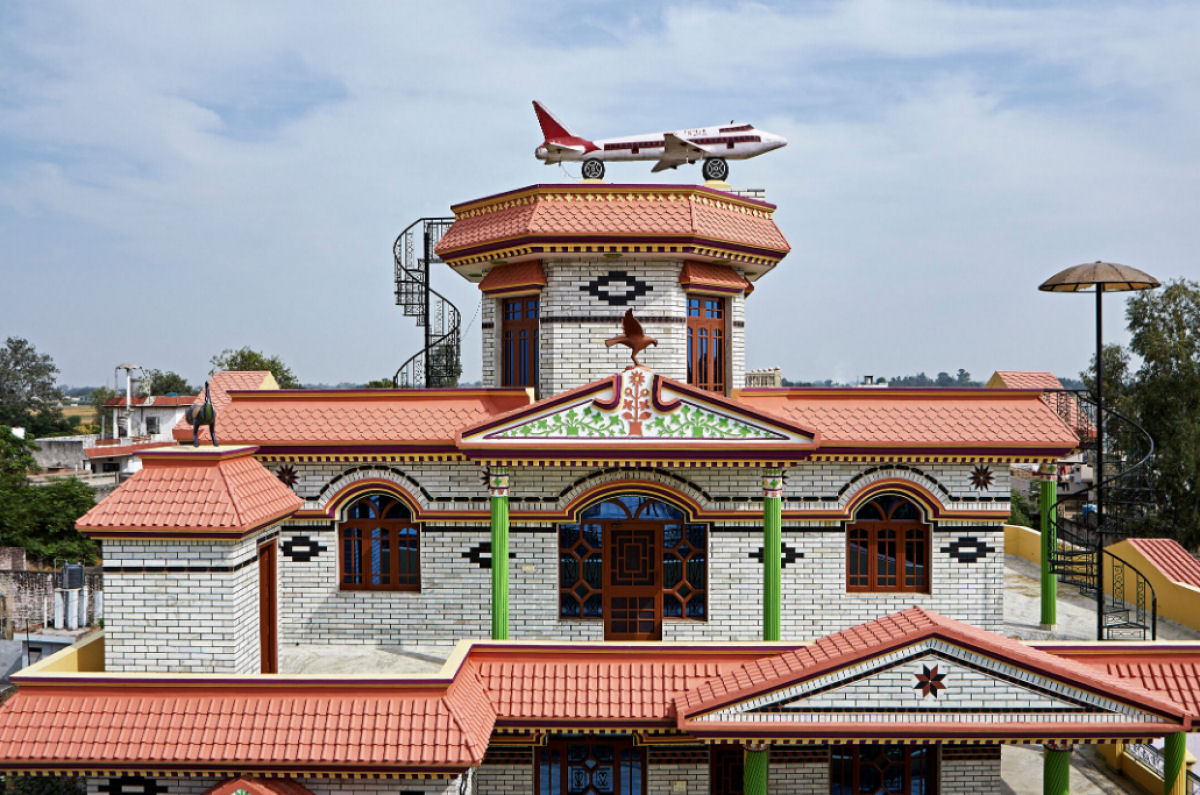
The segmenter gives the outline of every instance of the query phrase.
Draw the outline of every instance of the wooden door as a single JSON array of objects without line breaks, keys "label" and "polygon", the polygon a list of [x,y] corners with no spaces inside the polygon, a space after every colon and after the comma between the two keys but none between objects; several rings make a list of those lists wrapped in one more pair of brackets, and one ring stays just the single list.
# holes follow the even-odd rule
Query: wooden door
[{"label": "wooden door", "polygon": [[605,640],[660,640],[662,636],[662,554],[661,525],[637,522],[608,522],[604,527],[606,579],[604,589]]},{"label": "wooden door", "polygon": [[276,542],[272,541],[258,548],[258,569],[261,673],[278,673],[277,607],[277,584],[276,579],[277,561]]},{"label": "wooden door", "polygon": [[712,745],[710,749],[710,787],[711,795],[744,795],[744,749],[739,745]]}]

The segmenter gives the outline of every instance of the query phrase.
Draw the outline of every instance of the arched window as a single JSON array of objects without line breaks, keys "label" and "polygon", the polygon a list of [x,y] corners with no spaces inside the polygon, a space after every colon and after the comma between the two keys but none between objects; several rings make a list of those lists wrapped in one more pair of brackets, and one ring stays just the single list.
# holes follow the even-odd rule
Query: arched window
[{"label": "arched window", "polygon": [[339,543],[341,555],[340,590],[420,590],[419,531],[411,519],[411,513],[401,501],[383,494],[371,494],[358,499],[346,509],[344,521],[339,525]]},{"label": "arched window", "polygon": [[604,618],[608,639],[647,639],[660,636],[662,618],[701,619],[707,618],[707,525],[689,523],[682,509],[649,497],[628,495],[593,504],[581,512],[578,523],[560,525],[560,618]]},{"label": "arched window", "polygon": [[851,592],[929,592],[930,526],[924,522],[920,510],[911,502],[896,495],[883,495],[865,504],[857,512],[853,521],[847,527],[847,590]]}]

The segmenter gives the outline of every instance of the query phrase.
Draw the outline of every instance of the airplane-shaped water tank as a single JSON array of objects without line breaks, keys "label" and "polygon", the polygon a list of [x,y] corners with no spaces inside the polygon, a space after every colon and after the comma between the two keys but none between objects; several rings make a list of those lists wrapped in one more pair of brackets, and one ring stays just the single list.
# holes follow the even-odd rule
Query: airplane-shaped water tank
[{"label": "airplane-shaped water tank", "polygon": [[702,173],[706,180],[724,181],[729,174],[728,160],[747,159],[787,145],[786,139],[744,123],[733,122],[729,124],[593,140],[586,139],[573,133],[540,103],[534,100],[533,104],[545,140],[535,151],[535,156],[547,164],[571,161],[582,161],[582,174],[585,179],[603,179],[606,161],[656,161],[652,173],[681,166],[703,160]]}]

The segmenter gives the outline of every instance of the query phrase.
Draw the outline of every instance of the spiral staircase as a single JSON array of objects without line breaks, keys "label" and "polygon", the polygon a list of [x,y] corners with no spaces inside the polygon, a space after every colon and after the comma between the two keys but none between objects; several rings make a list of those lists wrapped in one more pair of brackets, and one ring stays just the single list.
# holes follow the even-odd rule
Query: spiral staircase
[{"label": "spiral staircase", "polygon": [[[1102,640],[1152,640],[1156,638],[1157,597],[1151,584],[1141,571],[1106,548],[1123,539],[1144,535],[1149,512],[1153,506],[1153,493],[1148,480],[1154,451],[1154,441],[1140,425],[1116,411],[1105,407],[1103,451],[1097,445],[1097,405],[1091,393],[1081,390],[1048,390],[1045,396],[1057,413],[1080,437],[1084,463],[1096,469],[1097,462],[1102,462],[1103,480],[1098,484],[1102,514],[1088,501],[1089,493],[1096,494],[1096,485],[1063,496],[1051,509],[1056,534],[1051,548],[1050,567],[1062,583],[1078,587],[1082,594],[1097,599],[1102,621],[1097,621]],[[1097,597],[1097,587],[1102,588],[1102,608]]]},{"label": "spiral staircase", "polygon": [[457,386],[461,368],[461,316],[459,310],[443,296],[431,288],[430,265],[441,262],[433,249],[453,222],[453,217],[419,218],[401,232],[393,245],[394,263],[395,301],[407,317],[415,317],[418,328],[424,329],[424,347],[401,364],[393,376],[393,386],[404,388],[433,388]]}]

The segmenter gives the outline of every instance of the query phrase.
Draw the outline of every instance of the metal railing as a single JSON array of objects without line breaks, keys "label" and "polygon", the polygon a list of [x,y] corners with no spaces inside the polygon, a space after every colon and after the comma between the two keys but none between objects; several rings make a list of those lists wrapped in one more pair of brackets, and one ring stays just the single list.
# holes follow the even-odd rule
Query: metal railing
[{"label": "metal railing", "polygon": [[[1125,753],[1142,764],[1155,773],[1159,779],[1165,779],[1165,758],[1163,752],[1150,744],[1139,744],[1125,745]],[[1200,795],[1200,776],[1190,771],[1186,771],[1187,785],[1187,792],[1191,795]]]},{"label": "metal railing", "polygon": [[[398,368],[393,377],[393,386],[431,388],[456,386],[461,372],[461,317],[458,309],[443,296],[431,288],[430,265],[442,261],[436,256],[435,246],[453,222],[453,218],[420,218],[408,226],[397,238],[393,246],[394,262],[395,300],[406,316],[415,317],[418,328],[424,328],[424,346]],[[421,236],[420,250],[417,243],[418,228]]]}]

